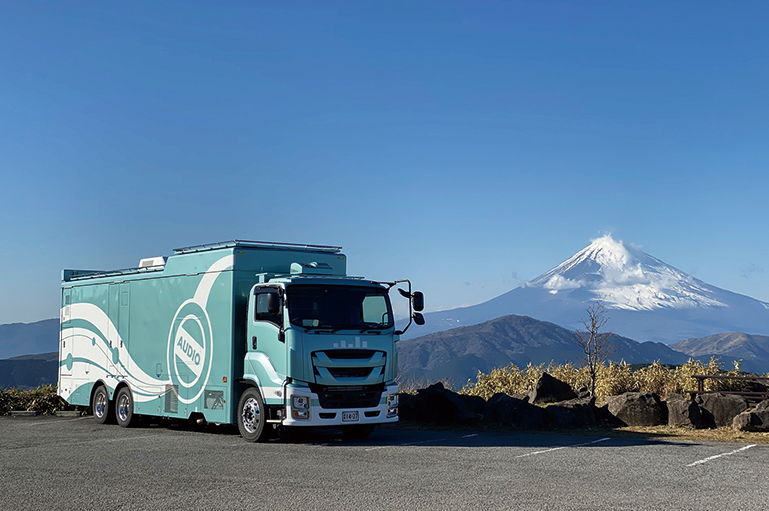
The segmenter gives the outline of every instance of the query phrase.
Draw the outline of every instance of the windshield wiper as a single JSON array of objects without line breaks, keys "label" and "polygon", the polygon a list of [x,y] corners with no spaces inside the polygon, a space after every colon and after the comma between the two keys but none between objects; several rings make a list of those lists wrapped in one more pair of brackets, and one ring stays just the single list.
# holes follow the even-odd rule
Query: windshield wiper
[{"label": "windshield wiper", "polygon": [[335,333],[341,329],[341,328],[330,325],[320,325],[318,326],[309,327],[305,327],[305,332],[322,333]]}]

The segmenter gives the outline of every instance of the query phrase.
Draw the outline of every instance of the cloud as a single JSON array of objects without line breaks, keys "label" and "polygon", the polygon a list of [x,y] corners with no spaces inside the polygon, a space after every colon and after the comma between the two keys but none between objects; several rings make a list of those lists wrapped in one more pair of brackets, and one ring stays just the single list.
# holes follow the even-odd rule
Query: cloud
[{"label": "cloud", "polygon": [[747,279],[752,277],[757,274],[764,273],[764,269],[760,267],[755,264],[752,264],[746,268],[743,268],[741,277]]},{"label": "cloud", "polygon": [[545,288],[556,292],[560,290],[571,289],[576,289],[582,287],[583,283],[579,281],[574,280],[563,277],[562,275],[556,274],[551,277],[543,286]]}]

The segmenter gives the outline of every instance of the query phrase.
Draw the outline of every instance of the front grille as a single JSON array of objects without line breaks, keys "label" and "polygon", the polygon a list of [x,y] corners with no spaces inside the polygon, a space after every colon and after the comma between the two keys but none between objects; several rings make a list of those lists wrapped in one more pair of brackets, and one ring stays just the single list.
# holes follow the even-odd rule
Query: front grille
[{"label": "front grille", "polygon": [[350,350],[346,349],[336,349],[332,350],[329,350],[325,352],[328,356],[334,359],[343,359],[347,360],[354,359],[370,359],[376,352],[375,350],[357,349]]},{"label": "front grille", "polygon": [[363,378],[367,377],[371,374],[372,368],[328,368],[331,375],[335,378]]},{"label": "front grille", "polygon": [[352,350],[346,349],[336,350],[317,351],[312,353],[312,358],[314,377],[316,383],[322,386],[333,386],[339,384],[350,383],[369,386],[378,384],[384,381],[384,371],[386,363],[386,353],[382,351],[362,349]]},{"label": "front grille", "polygon": [[360,408],[371,408],[379,405],[384,388],[383,384],[374,386],[344,387],[329,387],[311,386],[311,390],[318,395],[320,406],[325,409]]}]

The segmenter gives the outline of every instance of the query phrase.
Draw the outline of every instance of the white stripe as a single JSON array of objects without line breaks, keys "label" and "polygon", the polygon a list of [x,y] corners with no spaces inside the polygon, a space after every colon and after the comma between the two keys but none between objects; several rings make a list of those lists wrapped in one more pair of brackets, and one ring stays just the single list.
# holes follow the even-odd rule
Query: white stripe
[{"label": "white stripe", "polygon": [[25,423],[25,426],[44,425],[54,424],[58,424],[62,422],[76,421],[80,420],[93,419],[93,416],[82,416],[80,417],[67,419],[42,421],[36,422]]},{"label": "white stripe", "polygon": [[735,450],[730,452],[724,453],[717,455],[711,456],[687,465],[687,467],[697,466],[695,465],[703,464],[718,458],[731,455],[748,449],[756,446],[758,444],[751,444]]},{"label": "white stripe", "polygon": [[593,441],[584,443],[565,446],[538,451],[516,456],[516,458],[520,458],[551,452],[563,449],[570,448],[585,446],[609,440],[611,439],[608,436],[607,438],[603,438]]},{"label": "white stripe", "polygon": [[[417,445],[430,443],[441,442],[452,440],[455,440],[455,438],[440,438],[438,439],[432,439],[428,440],[405,443],[392,445],[388,445],[373,447],[365,449],[365,451],[369,451],[382,449],[396,447],[401,447]],[[469,438],[478,435],[474,434],[472,435],[467,435],[460,438]]]},{"label": "white stripe", "polygon": [[193,300],[199,304],[204,309],[206,309],[209,296],[213,286],[220,272],[227,270],[234,265],[234,255],[228,255],[218,260],[211,265],[201,279],[196,290]]}]

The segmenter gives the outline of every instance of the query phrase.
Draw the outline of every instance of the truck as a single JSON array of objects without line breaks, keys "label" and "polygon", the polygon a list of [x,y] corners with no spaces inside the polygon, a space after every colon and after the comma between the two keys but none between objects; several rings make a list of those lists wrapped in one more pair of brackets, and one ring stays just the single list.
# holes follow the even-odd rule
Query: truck
[{"label": "truck", "polygon": [[[127,428],[144,416],[185,419],[218,424],[237,424],[242,438],[252,442],[264,440],[283,427],[332,427],[341,429],[346,436],[364,438],[378,425],[398,421],[397,341],[412,323],[423,324],[424,294],[412,290],[410,281],[379,282],[347,275],[347,260],[340,247],[332,246],[237,240],[175,249],[172,256],[143,258],[138,267],[115,271],[62,270],[58,394],[71,405],[90,406],[97,423],[115,422]],[[395,287],[408,302],[408,324],[397,330],[389,292]]]}]

